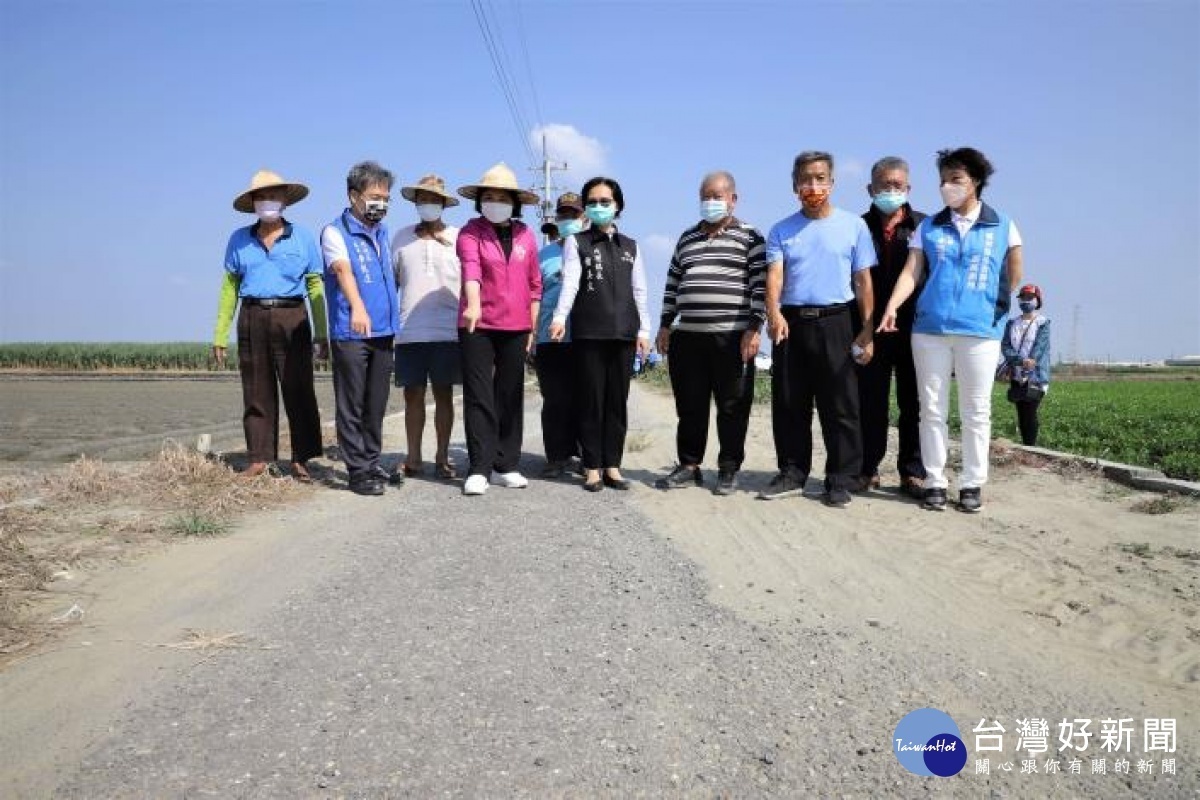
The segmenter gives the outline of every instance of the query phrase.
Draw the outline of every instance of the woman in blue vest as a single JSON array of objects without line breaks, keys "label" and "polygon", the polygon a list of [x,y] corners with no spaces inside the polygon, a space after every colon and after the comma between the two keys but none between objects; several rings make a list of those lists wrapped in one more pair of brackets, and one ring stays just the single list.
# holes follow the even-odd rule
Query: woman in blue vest
[{"label": "woman in blue vest", "polygon": [[592,226],[568,238],[564,245],[562,288],[549,331],[553,341],[563,341],[569,316],[578,379],[577,410],[586,490],[596,492],[605,487],[621,490],[630,488],[620,472],[627,429],[627,402],[634,352],[643,358],[649,353],[650,323],[646,305],[647,290],[644,266],[636,241],[619,232],[615,224],[625,206],[622,190],[615,180],[597,176],[583,186],[584,210]]},{"label": "woman in blue vest", "polygon": [[1009,320],[1001,345],[1004,362],[1011,376],[1007,397],[1016,407],[1019,429],[1023,445],[1036,446],[1039,429],[1038,410],[1042,399],[1048,390],[1050,366],[1050,320],[1041,314],[1042,294],[1039,287],[1028,283],[1019,290],[1017,297],[1021,315]]},{"label": "woman in blue vest", "polygon": [[940,151],[937,159],[942,197],[947,207],[922,222],[910,237],[908,259],[888,302],[878,331],[896,332],[897,310],[924,278],[926,282],[917,299],[912,344],[920,395],[920,440],[922,459],[927,475],[923,504],[929,510],[945,510],[948,484],[945,474],[948,444],[947,417],[950,376],[957,377],[963,465],[959,478],[959,510],[976,513],[982,509],[981,488],[987,479],[991,424],[991,393],[1013,287],[1022,277],[1022,247],[1019,233],[1011,219],[980,200],[994,169],[983,153],[970,147]]}]

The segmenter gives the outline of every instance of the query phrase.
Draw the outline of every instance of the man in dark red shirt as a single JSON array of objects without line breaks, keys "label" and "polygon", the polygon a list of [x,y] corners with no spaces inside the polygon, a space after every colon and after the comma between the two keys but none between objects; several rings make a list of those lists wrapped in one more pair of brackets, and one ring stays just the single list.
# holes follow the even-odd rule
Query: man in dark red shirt
[{"label": "man in dark red shirt", "polygon": [[[922,497],[925,472],[921,458],[918,429],[919,401],[911,344],[911,333],[919,289],[898,309],[897,332],[877,334],[874,343],[874,355],[868,364],[857,366],[863,448],[862,470],[859,479],[859,491],[866,491],[879,485],[878,467],[886,454],[889,416],[890,384],[893,371],[896,377],[896,392],[899,411],[899,443],[897,462],[902,491],[918,500]],[[862,216],[872,235],[878,259],[878,264],[870,269],[876,298],[889,298],[907,257],[909,238],[925,215],[914,210],[908,202],[910,169],[904,159],[886,156],[874,164],[867,190],[872,199],[871,208]]]}]

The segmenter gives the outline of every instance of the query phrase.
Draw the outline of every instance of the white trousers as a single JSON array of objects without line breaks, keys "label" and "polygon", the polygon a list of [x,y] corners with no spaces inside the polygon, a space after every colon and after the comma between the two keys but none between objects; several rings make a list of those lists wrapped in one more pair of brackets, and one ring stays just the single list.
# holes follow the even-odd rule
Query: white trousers
[{"label": "white trousers", "polygon": [[978,488],[986,484],[991,430],[991,400],[995,371],[1000,351],[1000,340],[955,335],[913,334],[911,338],[920,400],[919,430],[922,459],[927,474],[925,484],[927,488],[948,488],[945,474],[948,446],[947,419],[951,374],[957,379],[959,415],[961,420],[962,468],[958,488]]}]

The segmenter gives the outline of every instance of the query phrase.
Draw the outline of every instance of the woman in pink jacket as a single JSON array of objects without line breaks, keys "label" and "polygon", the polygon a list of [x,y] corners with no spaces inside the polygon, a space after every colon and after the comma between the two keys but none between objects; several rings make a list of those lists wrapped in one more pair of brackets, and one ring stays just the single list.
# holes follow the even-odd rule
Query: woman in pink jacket
[{"label": "woman in pink jacket", "polygon": [[459,187],[458,194],[473,201],[480,216],[469,221],[459,232],[456,248],[462,268],[462,289],[458,330],[462,358],[464,418],[470,466],[462,492],[467,495],[484,495],[490,482],[510,488],[525,488],[529,482],[518,470],[523,432],[524,364],[534,339],[542,291],[537,242],[530,228],[518,220],[522,205],[536,205],[538,196],[520,189],[513,171],[501,162],[487,171],[478,183]]}]

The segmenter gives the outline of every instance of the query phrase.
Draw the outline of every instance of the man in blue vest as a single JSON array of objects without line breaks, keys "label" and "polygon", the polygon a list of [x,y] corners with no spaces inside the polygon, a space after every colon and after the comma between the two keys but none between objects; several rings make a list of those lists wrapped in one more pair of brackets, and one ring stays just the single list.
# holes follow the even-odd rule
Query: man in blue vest
[{"label": "man in blue vest", "polygon": [[387,481],[402,482],[402,473],[390,476],[381,465],[382,425],[390,390],[390,377],[393,365],[393,340],[399,328],[399,306],[391,263],[388,233],[382,221],[388,210],[393,174],[372,161],[356,164],[346,177],[350,206],[322,230],[321,243],[324,260],[336,405],[336,431],[342,458],[348,470],[350,491],[363,495],[383,495]]}]

